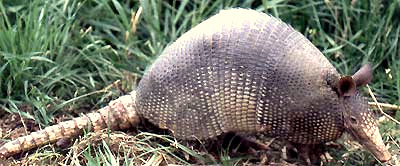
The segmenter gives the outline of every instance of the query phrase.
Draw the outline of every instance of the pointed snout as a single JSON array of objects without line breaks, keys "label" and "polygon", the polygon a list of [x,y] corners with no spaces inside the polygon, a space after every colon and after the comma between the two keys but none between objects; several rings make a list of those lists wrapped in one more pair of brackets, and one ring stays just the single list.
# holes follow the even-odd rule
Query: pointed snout
[{"label": "pointed snout", "polygon": [[370,135],[369,139],[365,140],[361,142],[365,147],[367,149],[380,161],[383,162],[385,162],[391,159],[392,157],[388,150],[383,142],[383,141],[378,129],[376,128],[372,135]]},{"label": "pointed snout", "polygon": [[378,131],[379,136],[375,137],[373,141],[371,142],[364,143],[365,148],[369,150],[379,161],[384,162],[385,162],[391,159],[392,157],[388,150],[384,144],[380,135]]},{"label": "pointed snout", "polygon": [[389,161],[392,157],[391,155],[386,148],[387,147],[382,147],[384,148],[383,151],[380,152],[376,154],[374,154],[378,159],[379,160],[382,162],[384,162]]},{"label": "pointed snout", "polygon": [[355,140],[361,144],[370,152],[381,162],[385,162],[391,159],[392,157],[385,145],[379,132],[379,129],[375,123],[372,123],[375,121],[371,120],[369,121],[370,123],[369,124],[367,119],[366,123],[357,123],[357,125],[349,126],[348,126],[347,130],[352,136]]}]

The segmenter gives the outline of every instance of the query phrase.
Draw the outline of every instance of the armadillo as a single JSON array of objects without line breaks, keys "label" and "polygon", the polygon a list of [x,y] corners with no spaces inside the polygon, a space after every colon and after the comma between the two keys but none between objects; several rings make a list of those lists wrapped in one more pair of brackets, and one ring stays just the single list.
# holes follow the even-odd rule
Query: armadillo
[{"label": "armadillo", "polygon": [[167,48],[147,70],[134,91],[113,101],[107,106],[97,111],[44,129],[16,139],[3,145],[0,149],[0,156],[5,157],[66,137],[71,137],[80,133],[82,129],[90,127],[94,132],[109,127],[113,129],[124,129],[137,125],[141,118],[147,119],[161,128],[169,129],[175,137],[183,140],[212,138],[226,132],[251,133],[261,132],[269,136],[282,138],[294,143],[305,144],[318,144],[337,139],[346,131],[381,161],[391,160],[391,156],[384,144],[372,112],[368,110],[367,101],[357,89],[371,81],[371,67],[366,65],[352,76],[341,76],[323,54],[303,35],[282,21],[267,14],[249,9],[230,9],[221,11],[188,31]]}]

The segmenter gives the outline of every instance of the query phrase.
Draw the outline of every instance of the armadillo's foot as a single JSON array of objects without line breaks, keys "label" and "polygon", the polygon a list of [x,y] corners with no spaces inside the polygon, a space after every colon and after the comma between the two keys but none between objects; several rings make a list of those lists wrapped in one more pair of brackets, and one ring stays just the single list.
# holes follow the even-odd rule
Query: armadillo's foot
[{"label": "armadillo's foot", "polygon": [[234,150],[231,152],[238,153],[244,153],[253,155],[257,156],[259,151],[262,151],[270,149],[268,144],[264,144],[260,142],[257,142],[254,138],[254,140],[250,138],[244,136],[238,135],[234,133],[227,133],[221,136],[222,140],[222,147],[228,148]]},{"label": "armadillo's foot", "polygon": [[267,151],[271,149],[269,146],[273,140],[265,144],[261,142],[260,142],[256,140],[258,139],[249,137],[238,135],[234,135],[234,137],[230,140],[226,140],[226,137],[224,141],[225,142],[231,142],[233,141],[237,143],[237,148],[233,148],[234,155],[236,153],[245,153],[245,154],[253,156],[254,158],[259,160],[258,164],[263,165],[268,165],[269,159],[270,161],[269,155]]},{"label": "armadillo's foot", "polygon": [[313,144],[309,145],[292,143],[290,145],[289,143],[289,148],[294,151],[297,152],[298,156],[302,159],[308,164],[306,165],[320,165],[322,161],[323,162],[328,162],[332,161],[333,158],[329,155],[329,153],[325,151],[325,146],[322,144]]},{"label": "armadillo's foot", "polygon": [[247,137],[235,134],[234,135],[234,136],[230,138],[230,140],[227,140],[227,138],[229,139],[229,137],[226,136],[224,142],[227,142],[232,143],[232,141],[238,143],[240,149],[241,148],[245,148],[248,153],[255,154],[259,151],[269,150],[269,144],[266,144],[259,142],[254,138]]},{"label": "armadillo's foot", "polygon": [[333,159],[331,155],[327,152],[324,152],[324,153],[320,155],[321,160],[324,162],[331,162]]},{"label": "armadillo's foot", "polygon": [[241,139],[241,144],[246,147],[252,148],[254,150],[270,150],[269,145],[270,144],[265,144],[254,139],[253,139],[246,137],[239,136]]}]

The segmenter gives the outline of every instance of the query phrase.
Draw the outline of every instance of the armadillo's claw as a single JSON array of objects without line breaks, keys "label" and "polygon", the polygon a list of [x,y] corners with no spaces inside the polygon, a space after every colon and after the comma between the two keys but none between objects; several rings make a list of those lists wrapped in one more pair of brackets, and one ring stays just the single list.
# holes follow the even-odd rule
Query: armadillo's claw
[{"label": "armadillo's claw", "polygon": [[[220,137],[223,142],[223,146],[232,146],[230,147],[236,146],[247,149],[247,150],[251,149],[256,151],[261,150],[268,150],[270,149],[269,146],[270,143],[266,144],[263,143],[251,138],[246,136],[238,135],[232,132],[227,132],[229,133],[226,133]],[[227,143],[227,145],[224,144]]]},{"label": "armadillo's claw", "polygon": [[320,157],[322,161],[326,163],[327,162],[331,162],[333,159],[331,155],[327,152],[323,152],[325,153],[320,154]]},{"label": "armadillo's claw", "polygon": [[249,138],[245,137],[241,137],[241,144],[242,144],[247,147],[253,148],[255,150],[270,150],[269,145],[270,144],[265,144],[256,140],[253,140]]},{"label": "armadillo's claw", "polygon": [[288,148],[296,152],[297,152],[298,156],[299,157],[304,160],[307,164],[307,165],[311,165],[315,164],[319,165],[322,162],[329,162],[333,159],[328,152],[325,151],[325,147],[324,144],[307,144],[309,145],[302,144],[290,143],[289,145],[288,143]]}]

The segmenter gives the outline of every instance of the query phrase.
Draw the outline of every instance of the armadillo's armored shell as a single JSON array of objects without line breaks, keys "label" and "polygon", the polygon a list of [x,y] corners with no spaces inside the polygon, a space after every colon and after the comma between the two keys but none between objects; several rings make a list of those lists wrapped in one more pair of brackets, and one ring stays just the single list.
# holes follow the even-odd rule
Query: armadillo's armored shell
[{"label": "armadillo's armored shell", "polygon": [[269,15],[250,10],[240,9],[233,9],[223,11],[198,25],[185,34],[174,43],[168,47],[149,69],[139,84],[137,91],[137,104],[139,112],[146,118],[158,125],[172,130],[177,137],[187,139],[212,137],[228,131],[244,131],[249,132],[262,130],[267,134],[284,137],[294,142],[305,143],[318,143],[337,138],[342,132],[343,120],[337,104],[338,97],[329,85],[330,81],[338,79],[339,75],[334,68],[315,46],[310,43],[304,36],[283,22]]}]

